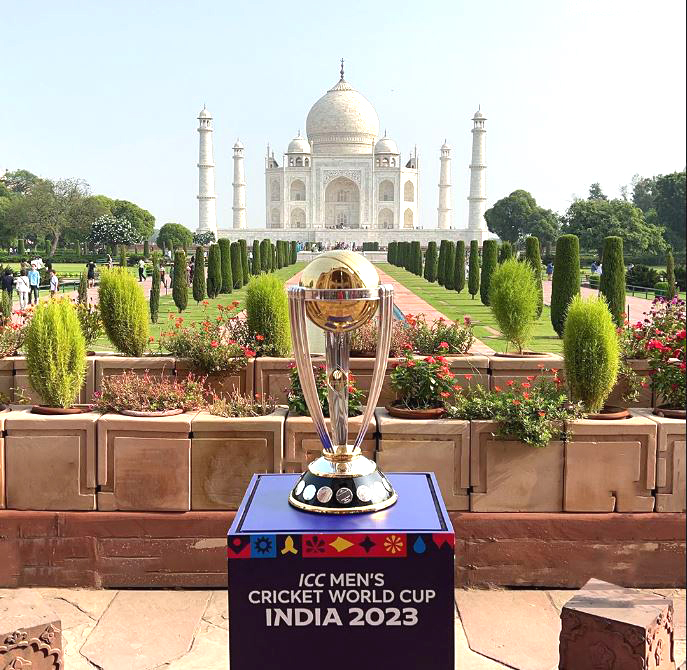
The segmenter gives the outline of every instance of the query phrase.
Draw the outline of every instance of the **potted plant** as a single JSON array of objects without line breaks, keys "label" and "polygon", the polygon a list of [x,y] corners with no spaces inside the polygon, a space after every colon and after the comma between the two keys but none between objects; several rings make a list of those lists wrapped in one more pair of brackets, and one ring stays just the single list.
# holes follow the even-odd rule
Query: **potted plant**
[{"label": "potted plant", "polygon": [[87,348],[87,355],[92,356],[96,354],[90,348],[93,344],[103,333],[103,325],[101,317],[99,305],[94,303],[87,303],[77,302],[75,305],[77,315]]},{"label": "potted plant", "polygon": [[29,379],[32,386],[41,397],[43,404],[35,405],[31,411],[41,414],[68,414],[81,413],[84,409],[73,406],[86,377],[86,345],[74,305],[67,300],[59,299],[39,304],[35,309],[26,331],[24,346]]},{"label": "potted plant", "polygon": [[[303,392],[296,366],[291,363],[290,372],[290,389],[288,395],[288,404],[289,412],[299,416],[310,416]],[[328,390],[326,367],[324,364],[313,365],[316,386],[324,417],[329,417]],[[362,391],[357,387],[354,375],[349,374],[348,401],[348,417],[354,417],[362,415],[364,395]]]},{"label": "potted plant", "polygon": [[647,346],[650,364],[652,371],[651,379],[658,405],[654,410],[655,415],[676,419],[684,420],[686,415],[685,408],[686,399],[685,392],[686,375],[685,348],[686,331],[683,329],[674,334],[663,334],[648,341]]},{"label": "potted plant", "polygon": [[423,356],[429,356],[438,354],[446,356],[467,356],[474,341],[473,328],[471,318],[466,315],[462,324],[440,318],[428,324],[424,313],[416,316],[409,314],[405,316],[409,326],[407,337],[415,352]]},{"label": "potted plant", "polygon": [[11,401],[14,397],[14,390],[16,383],[14,375],[15,362],[14,358],[23,344],[26,330],[32,311],[28,310],[20,310],[14,313],[12,320],[0,323],[0,391]]}]

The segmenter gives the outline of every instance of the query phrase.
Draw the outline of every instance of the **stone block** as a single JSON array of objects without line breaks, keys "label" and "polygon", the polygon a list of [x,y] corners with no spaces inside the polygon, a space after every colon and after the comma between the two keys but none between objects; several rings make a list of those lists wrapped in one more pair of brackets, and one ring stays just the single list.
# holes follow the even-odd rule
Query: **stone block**
[{"label": "stone block", "polygon": [[474,512],[559,512],[563,510],[564,445],[562,441],[553,441],[545,448],[535,448],[521,442],[497,437],[498,425],[490,421],[471,421],[470,426],[471,431],[470,450],[470,510]]},{"label": "stone block", "polygon": [[0,667],[9,670],[59,670],[63,669],[62,630],[61,621],[44,601],[38,592],[22,589],[10,594],[0,595]]},{"label": "stone block", "polygon": [[656,512],[687,512],[686,489],[687,482],[686,467],[686,425],[684,420],[668,418],[655,415],[652,410],[634,410],[639,415],[644,416],[653,421],[657,424],[657,457],[656,480]]},{"label": "stone block", "polygon": [[228,395],[236,391],[242,394],[252,396],[253,392],[253,371],[251,362],[236,373],[219,372],[205,375],[194,371],[190,361],[182,359],[175,361],[176,376],[180,378],[185,378],[191,371],[196,376],[205,376],[207,386],[215,393],[219,395]]},{"label": "stone block", "polygon": [[94,510],[96,487],[96,426],[100,415],[92,412],[80,414],[49,416],[34,414],[27,408],[10,412],[5,419],[6,502],[9,509],[40,510]]},{"label": "stone block", "polygon": [[587,670],[599,668],[603,670],[675,670],[673,643],[673,604],[671,599],[654,594],[617,586],[591,578],[575,596],[564,605],[561,615],[559,670]]},{"label": "stone block", "polygon": [[195,510],[224,510],[237,509],[253,473],[275,473],[281,470],[285,418],[288,411],[284,408],[277,408],[273,414],[261,417],[229,418],[214,416],[206,412],[199,413],[192,421],[191,470],[191,508]]},{"label": "stone block", "polygon": [[0,358],[0,399],[3,395],[8,401],[12,402],[14,399],[14,357],[8,357],[4,358]]},{"label": "stone block", "polygon": [[[43,401],[38,392],[34,390],[30,383],[26,358],[22,356],[13,357],[14,365],[14,380],[13,384],[14,390],[13,398],[14,402],[24,404],[41,404]],[[94,384],[95,356],[88,356],[86,363],[86,373],[84,384],[81,389],[74,402],[80,404],[85,404],[92,401],[94,390]]]},{"label": "stone block", "polygon": [[[284,455],[282,463],[281,472],[298,473],[303,472],[310,462],[322,454],[322,445],[316,432],[311,418],[307,416],[299,416],[289,413],[286,418],[285,427]],[[374,461],[376,446],[376,421],[373,414],[361,447],[363,454]],[[353,441],[362,424],[362,416],[349,418],[349,444]],[[331,434],[329,418],[324,420]]]},{"label": "stone block", "polygon": [[175,416],[151,418],[131,417],[115,414],[104,414],[98,423],[98,489],[97,502],[99,510],[156,511],[188,511],[190,507],[190,479],[191,421],[198,412],[189,412]]},{"label": "stone block", "polygon": [[9,414],[9,410],[0,411],[0,509],[4,509],[6,507],[5,480],[5,457],[4,432],[4,425],[6,416]]},{"label": "stone block", "polygon": [[[358,358],[350,357],[350,371],[355,377],[356,386],[365,392],[365,402],[366,402],[372,379],[375,358]],[[402,360],[398,358],[389,358],[387,364],[383,385],[376,406],[383,407],[391,403],[395,398],[395,393],[391,387],[390,380],[390,375],[393,370],[393,366]]]},{"label": "stone block", "polygon": [[100,391],[102,387],[102,377],[107,376],[120,375],[125,371],[143,375],[147,370],[153,376],[170,375],[175,376],[176,360],[171,356],[156,356],[130,357],[119,355],[100,355],[95,357],[94,384],[94,391]]},{"label": "stone block", "polygon": [[650,408],[654,406],[653,392],[651,386],[650,369],[648,360],[640,359],[633,359],[625,361],[629,368],[635,372],[646,386],[642,387],[639,393],[639,398],[635,401],[629,401],[623,400],[623,395],[628,391],[628,385],[627,380],[624,375],[619,375],[617,382],[607,401],[608,405],[625,407],[640,408]]},{"label": "stone block", "polygon": [[[277,404],[287,404],[287,398],[290,387],[290,373],[295,364],[294,358],[259,357],[253,361],[254,378],[253,386],[254,392],[272,397]],[[313,364],[323,363],[325,361],[320,357],[313,357]]]},{"label": "stone block", "polygon": [[490,387],[492,391],[496,385],[505,388],[508,380],[513,380],[517,383],[525,382],[529,376],[552,376],[550,370],[555,369],[560,371],[562,377],[564,362],[562,356],[546,353],[539,355],[516,358],[494,355],[489,356]]},{"label": "stone block", "polygon": [[390,472],[418,472],[431,471],[435,473],[447,509],[451,511],[467,511],[469,507],[468,489],[469,484],[470,425],[468,421],[441,420],[416,420],[391,417],[386,410],[381,408],[376,410],[379,439],[376,459],[381,469]]},{"label": "stone block", "polygon": [[630,419],[616,420],[602,420],[582,419],[571,422],[567,425],[569,436],[565,449],[564,510],[570,512],[651,512],[654,508],[653,490],[656,483],[656,447],[657,425],[650,419],[635,414]]}]

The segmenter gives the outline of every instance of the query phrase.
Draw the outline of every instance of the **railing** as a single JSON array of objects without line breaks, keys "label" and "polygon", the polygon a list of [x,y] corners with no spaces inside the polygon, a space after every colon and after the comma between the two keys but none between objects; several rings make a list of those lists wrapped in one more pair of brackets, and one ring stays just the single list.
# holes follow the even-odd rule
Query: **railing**
[{"label": "railing", "polygon": [[[640,294],[644,293],[644,298],[649,299],[649,296],[656,297],[664,296],[666,294],[666,290],[662,288],[649,287],[637,286],[639,285],[626,284],[626,292],[632,296],[634,296],[638,293]],[[585,282],[589,288],[598,289],[600,277],[599,275],[589,275],[585,275]],[[595,283],[591,279],[592,277],[596,278]]]}]

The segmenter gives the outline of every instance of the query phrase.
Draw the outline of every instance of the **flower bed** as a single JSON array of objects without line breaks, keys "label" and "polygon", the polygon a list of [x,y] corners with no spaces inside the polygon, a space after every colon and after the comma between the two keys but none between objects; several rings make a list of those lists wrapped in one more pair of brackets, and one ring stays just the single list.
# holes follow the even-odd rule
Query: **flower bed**
[{"label": "flower bed", "polygon": [[174,357],[153,355],[138,357],[133,357],[114,355],[97,355],[95,359],[95,372],[94,391],[102,391],[102,379],[106,376],[116,376],[128,371],[142,376],[147,372],[157,375],[175,376],[176,361]]},{"label": "flower bed", "polygon": [[557,354],[544,353],[523,357],[489,356],[490,389],[494,390],[497,386],[503,388],[510,379],[518,383],[525,382],[528,377],[540,375],[554,376],[559,372],[564,376],[563,358]]}]

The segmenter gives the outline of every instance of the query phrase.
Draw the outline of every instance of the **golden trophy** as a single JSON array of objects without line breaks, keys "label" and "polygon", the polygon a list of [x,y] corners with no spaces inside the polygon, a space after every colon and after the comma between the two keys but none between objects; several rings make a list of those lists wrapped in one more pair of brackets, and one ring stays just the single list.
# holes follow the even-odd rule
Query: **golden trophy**
[{"label": "golden trophy", "polygon": [[[378,511],[394,504],[398,497],[389,481],[373,461],[362,455],[360,447],[373,413],[382,388],[389,350],[393,312],[393,287],[379,284],[379,277],[373,265],[362,255],[348,251],[331,251],[319,255],[303,271],[299,286],[290,287],[288,292],[293,349],[300,381],[306,403],[323,447],[322,456],[311,462],[290,493],[289,501],[292,506],[305,511],[336,514],[348,514]],[[378,345],[370,389],[359,432],[353,444],[348,443],[348,401],[350,334],[376,315],[378,319]],[[324,331],[328,396],[332,434],[328,432],[319,399],[311,360],[306,323],[306,318]]]}]

